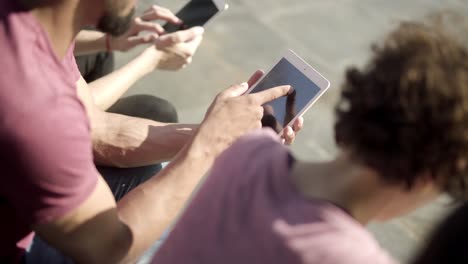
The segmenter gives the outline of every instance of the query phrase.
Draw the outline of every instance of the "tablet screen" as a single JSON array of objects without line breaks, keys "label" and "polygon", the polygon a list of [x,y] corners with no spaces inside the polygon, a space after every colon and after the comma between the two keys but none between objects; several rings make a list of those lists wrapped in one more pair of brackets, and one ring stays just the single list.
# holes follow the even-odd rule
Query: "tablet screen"
[{"label": "tablet screen", "polygon": [[202,26],[208,21],[219,11],[215,3],[211,0],[192,0],[175,15],[184,21],[182,25],[175,25],[168,22],[164,27],[166,33],[171,33],[176,31],[181,30],[187,29],[196,26]]},{"label": "tablet screen", "polygon": [[282,129],[285,126],[303,110],[316,95],[320,93],[320,88],[311,80],[287,60],[283,58],[255,87],[250,93],[254,93],[278,86],[285,85],[291,85],[294,90],[290,95],[282,97],[264,105],[264,115],[262,121],[263,126],[271,127],[272,128],[279,133]]}]

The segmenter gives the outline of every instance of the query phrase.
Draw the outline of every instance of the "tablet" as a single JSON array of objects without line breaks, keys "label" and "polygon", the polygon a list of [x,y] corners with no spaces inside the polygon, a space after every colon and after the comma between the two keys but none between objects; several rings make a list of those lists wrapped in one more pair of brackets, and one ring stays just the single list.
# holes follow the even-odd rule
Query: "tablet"
[{"label": "tablet", "polygon": [[175,15],[183,21],[183,24],[179,25],[168,23],[164,24],[164,29],[166,33],[170,33],[175,32],[180,30],[184,30],[196,26],[203,26],[216,15],[220,12],[225,10],[229,7],[225,0],[191,0]]},{"label": "tablet", "polygon": [[256,93],[271,88],[283,85],[291,85],[293,90],[289,95],[279,98],[264,105],[264,115],[262,119],[262,125],[265,127],[270,127],[280,134],[281,134],[284,127],[292,125],[296,119],[304,114],[325,92],[330,86],[330,82],[311,66],[291,50],[288,50],[285,54],[272,69],[261,78],[247,93]]}]

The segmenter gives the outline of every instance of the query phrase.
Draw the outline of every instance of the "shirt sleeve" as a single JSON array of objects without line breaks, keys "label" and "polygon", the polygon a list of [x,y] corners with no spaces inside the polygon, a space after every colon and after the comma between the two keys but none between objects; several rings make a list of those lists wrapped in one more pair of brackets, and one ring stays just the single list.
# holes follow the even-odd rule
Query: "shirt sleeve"
[{"label": "shirt sleeve", "polygon": [[91,141],[90,130],[85,111],[78,98],[71,96],[57,96],[56,98],[42,105],[38,105],[36,110],[20,114],[11,120],[7,125],[2,140],[9,151],[2,151],[3,164],[8,164],[8,177],[2,188],[10,204],[14,206],[17,216],[29,225],[45,223],[57,219],[79,206],[90,194],[94,190],[99,175],[94,166]]}]

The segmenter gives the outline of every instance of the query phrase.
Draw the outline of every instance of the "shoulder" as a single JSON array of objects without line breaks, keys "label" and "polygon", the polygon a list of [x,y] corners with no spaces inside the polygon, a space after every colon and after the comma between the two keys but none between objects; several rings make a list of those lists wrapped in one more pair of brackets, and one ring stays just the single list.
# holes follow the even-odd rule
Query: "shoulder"
[{"label": "shoulder", "polygon": [[[6,109],[4,105],[0,107],[0,113],[2,120],[0,127],[0,165],[5,169],[4,173],[9,176],[4,187],[0,187],[0,191],[18,210],[18,214],[29,224],[45,222],[60,216],[72,209],[84,201],[94,188],[98,178],[98,174],[94,166],[90,130],[85,111],[76,98],[69,96],[61,96],[50,100],[31,102],[18,102]],[[21,195],[27,195],[26,199]]]},{"label": "shoulder", "polygon": [[[280,141],[279,136],[270,129],[260,129],[250,133],[240,138],[230,147],[221,154],[216,161],[215,166],[239,168],[241,164],[245,170],[248,164],[255,165],[256,167],[261,166],[263,162],[273,159],[278,156],[287,156],[288,150]],[[256,162],[248,162],[252,160]]]},{"label": "shoulder", "polygon": [[267,128],[263,128],[252,132],[238,139],[232,146],[229,150],[232,152],[242,151],[243,150],[256,149],[274,146],[277,147],[282,145],[280,141],[280,137],[271,129]]}]

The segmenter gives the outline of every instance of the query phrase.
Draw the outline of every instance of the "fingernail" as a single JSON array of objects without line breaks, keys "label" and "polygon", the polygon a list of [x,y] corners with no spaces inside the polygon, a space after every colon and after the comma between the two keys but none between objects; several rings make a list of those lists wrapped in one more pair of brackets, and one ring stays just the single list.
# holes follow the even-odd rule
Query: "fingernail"
[{"label": "fingernail", "polygon": [[294,135],[294,134],[291,128],[288,127],[287,135],[291,137]]},{"label": "fingernail", "polygon": [[248,83],[246,82],[244,82],[239,85],[247,88],[248,87]]}]

